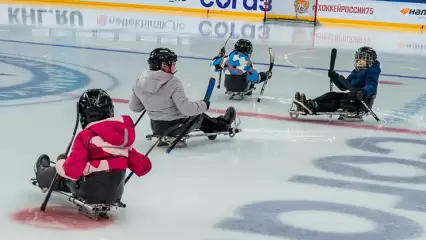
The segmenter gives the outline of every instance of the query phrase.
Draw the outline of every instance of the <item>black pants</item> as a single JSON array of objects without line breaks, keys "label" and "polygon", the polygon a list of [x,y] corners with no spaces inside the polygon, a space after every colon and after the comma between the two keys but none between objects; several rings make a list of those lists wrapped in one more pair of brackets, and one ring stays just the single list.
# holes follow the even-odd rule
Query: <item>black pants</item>
[{"label": "black pants", "polygon": [[[54,186],[53,191],[60,191],[68,193],[72,193],[73,196],[85,200],[89,204],[101,204],[99,203],[110,204],[115,203],[120,200],[124,190],[124,185],[125,171],[116,171],[112,172],[96,172],[89,175],[76,181],[68,180],[70,179],[61,178],[58,184]],[[55,167],[49,167],[41,170],[37,174],[37,180],[40,187],[49,188],[52,181],[56,173]]]},{"label": "black pants", "polygon": [[[155,135],[164,135],[165,132],[175,126],[182,125],[181,127],[177,129],[166,134],[168,136],[176,136],[181,135],[186,125],[190,123],[193,117],[189,118],[185,118],[169,121],[151,120],[151,129]],[[211,133],[218,132],[227,131],[229,126],[223,116],[215,118],[209,116],[203,113],[201,116],[201,120],[198,124],[200,125],[199,129],[205,133]]]},{"label": "black pants", "polygon": [[353,96],[352,96],[347,93],[339,92],[328,92],[324,94],[314,99],[313,99],[318,105],[315,110],[317,112],[334,112],[336,111],[340,108],[342,108],[350,106],[350,107],[355,109],[359,107],[361,103]]}]

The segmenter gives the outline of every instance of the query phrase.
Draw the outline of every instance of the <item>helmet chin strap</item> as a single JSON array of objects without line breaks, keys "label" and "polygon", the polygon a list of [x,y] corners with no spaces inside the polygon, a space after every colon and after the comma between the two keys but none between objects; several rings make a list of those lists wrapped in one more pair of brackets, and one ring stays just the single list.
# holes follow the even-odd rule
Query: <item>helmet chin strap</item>
[{"label": "helmet chin strap", "polygon": [[[177,70],[174,66],[173,68],[171,63],[171,65],[168,65],[164,64],[163,66],[162,64],[161,70],[167,73],[174,75],[177,71]],[[167,67],[167,69],[166,69],[163,67]]]},{"label": "helmet chin strap", "polygon": [[169,66],[171,74],[175,75],[174,74],[178,71],[177,70],[174,64],[173,63]]}]

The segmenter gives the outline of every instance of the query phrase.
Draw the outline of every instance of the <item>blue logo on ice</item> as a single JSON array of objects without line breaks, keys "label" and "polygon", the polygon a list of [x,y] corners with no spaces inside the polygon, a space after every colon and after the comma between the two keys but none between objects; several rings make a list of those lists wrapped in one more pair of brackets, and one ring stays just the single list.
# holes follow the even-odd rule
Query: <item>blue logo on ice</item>
[{"label": "blue logo on ice", "polygon": [[2,72],[0,72],[0,102],[4,101],[35,98],[38,98],[72,91],[83,87],[89,83],[89,77],[85,74],[76,70],[62,66],[40,61],[14,57],[4,55],[0,55],[0,68]]},{"label": "blue logo on ice", "polygon": [[[215,4],[218,8],[223,9],[234,9],[242,11],[244,10],[253,11],[265,11],[264,4],[264,0],[200,0],[201,5],[206,8],[213,8]],[[272,4],[273,0],[268,0],[267,3],[267,9],[266,11],[271,11],[272,9]]]}]

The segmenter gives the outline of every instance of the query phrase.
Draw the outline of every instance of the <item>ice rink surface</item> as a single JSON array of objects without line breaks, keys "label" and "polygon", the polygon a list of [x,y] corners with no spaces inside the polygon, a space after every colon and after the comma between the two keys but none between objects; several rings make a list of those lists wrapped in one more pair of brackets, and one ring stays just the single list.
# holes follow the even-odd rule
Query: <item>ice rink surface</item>
[{"label": "ice rink surface", "polygon": [[[35,8],[54,9],[58,7],[40,6],[0,5],[0,43],[0,76],[1,136],[3,171],[0,177],[3,192],[0,209],[1,234],[8,239],[53,239],[106,240],[121,239],[244,240],[292,239],[323,240],[373,240],[425,239],[426,213],[426,143],[424,126],[426,77],[424,50],[409,54],[380,51],[387,43],[367,41],[371,34],[386,34],[390,37],[407,33],[363,30],[314,28],[304,25],[264,25],[250,21],[175,16],[153,13],[74,9],[97,24],[59,29],[45,20],[44,24],[20,24],[5,17],[9,8]],[[34,162],[41,153],[48,153],[52,159],[64,151],[71,135],[74,122],[76,97],[88,88],[105,88],[116,101],[116,114],[129,114],[135,119],[139,116],[130,112],[126,103],[130,96],[132,85],[140,73],[147,69],[147,53],[157,47],[169,47],[179,55],[177,76],[183,81],[188,95],[194,100],[202,98],[209,78],[219,76],[209,68],[209,60],[216,55],[225,41],[225,34],[217,34],[217,26],[237,29],[227,48],[228,53],[239,36],[247,36],[254,44],[253,60],[260,71],[266,70],[269,58],[267,48],[272,47],[276,54],[273,77],[268,84],[262,101],[257,103],[255,98],[230,102],[222,89],[216,89],[213,95],[210,114],[215,115],[232,104],[240,114],[242,132],[233,139],[220,135],[214,142],[203,138],[189,140],[187,148],[176,150],[169,155],[157,148],[150,157],[153,163],[153,171],[143,178],[133,178],[126,187],[123,200],[129,207],[112,211],[113,222],[108,226],[88,230],[76,229],[73,220],[44,219],[37,213],[30,219],[16,218],[16,213],[39,206],[45,196],[29,183]],[[294,122],[288,116],[290,101],[296,91],[304,92],[312,98],[329,91],[328,72],[330,49],[345,42],[337,36],[352,31],[365,31],[365,40],[357,39],[346,47],[338,48],[336,70],[346,75],[352,70],[354,53],[358,47],[368,44],[377,50],[382,69],[378,94],[373,110],[388,123],[380,127],[371,116],[365,117],[365,123],[343,123],[325,116],[305,116]],[[143,153],[154,143],[144,139],[150,132],[149,122],[146,116],[137,127],[138,137],[135,147]],[[144,22],[153,21],[152,25],[129,27],[124,24],[110,24],[120,18],[132,18]],[[55,194],[48,206],[71,205]],[[245,26],[256,32],[243,32]],[[197,28],[200,34],[188,34]],[[65,231],[50,229],[54,225]]]}]

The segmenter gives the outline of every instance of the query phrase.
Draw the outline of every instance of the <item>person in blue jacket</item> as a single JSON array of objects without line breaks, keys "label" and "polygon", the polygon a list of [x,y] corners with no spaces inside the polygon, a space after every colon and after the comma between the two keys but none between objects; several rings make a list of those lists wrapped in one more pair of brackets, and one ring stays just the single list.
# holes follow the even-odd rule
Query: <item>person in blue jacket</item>
[{"label": "person in blue jacket", "polygon": [[[335,85],[342,91],[349,90],[340,81],[348,81],[354,88],[356,92],[328,92],[316,98],[307,100],[305,94],[303,93],[296,92],[295,99],[301,103],[314,113],[327,112],[335,112],[343,106],[350,106],[357,110],[361,105],[360,99],[367,101],[377,94],[378,80],[381,72],[380,63],[377,59],[377,53],[373,48],[365,46],[358,49],[355,54],[355,68],[346,79],[334,71],[329,71],[328,75]],[[308,113],[300,104],[296,104],[298,108],[298,111],[304,111]]]},{"label": "person in blue jacket", "polygon": [[246,95],[251,95],[253,89],[255,85],[265,81],[272,77],[272,73],[267,71],[265,72],[259,72],[254,68],[250,58],[253,51],[253,47],[251,42],[246,39],[239,39],[234,46],[234,50],[227,56],[225,56],[225,50],[226,49],[222,48],[219,54],[213,60],[210,65],[216,72],[225,71],[225,87],[227,91],[236,92],[247,92]]}]

